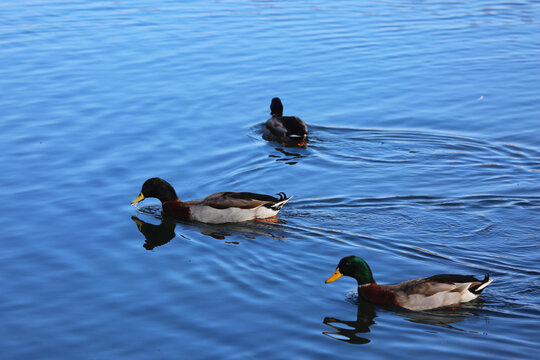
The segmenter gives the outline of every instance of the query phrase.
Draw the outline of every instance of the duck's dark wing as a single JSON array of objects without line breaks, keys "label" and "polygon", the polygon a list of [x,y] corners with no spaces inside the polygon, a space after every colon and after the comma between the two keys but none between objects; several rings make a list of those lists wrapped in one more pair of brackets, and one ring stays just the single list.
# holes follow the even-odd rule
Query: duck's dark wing
[{"label": "duck's dark wing", "polygon": [[441,274],[439,275],[435,275],[424,279],[427,281],[432,281],[436,282],[449,284],[452,283],[463,283],[476,282],[480,282],[478,279],[471,275],[463,275],[445,274]]},{"label": "duck's dark wing", "polygon": [[268,119],[266,123],[265,122],[265,127],[270,133],[270,134],[279,138],[283,137],[287,135],[287,129],[284,125],[281,120],[281,118],[271,117],[273,118]]},{"label": "duck's dark wing", "polygon": [[252,209],[267,204],[274,204],[282,199],[268,195],[246,192],[222,192],[210,195],[197,204],[200,205],[210,206],[219,209],[224,209],[234,207],[244,209]]},{"label": "duck's dark wing", "polygon": [[408,294],[421,294],[428,296],[441,292],[448,291],[462,291],[468,288],[474,289],[483,284],[484,283],[472,276],[466,275],[442,274],[424,278],[413,279],[394,285],[389,285],[388,288],[391,288],[396,291],[401,291]]},{"label": "duck's dark wing", "polygon": [[427,280],[435,281],[440,283],[451,284],[470,284],[469,291],[475,294],[480,294],[485,287],[491,282],[488,274],[487,273],[482,281],[473,276],[469,275],[448,275],[444,274],[442,275],[436,275],[426,279]]},{"label": "duck's dark wing", "polygon": [[293,135],[304,136],[308,135],[308,128],[306,124],[303,120],[298,117],[290,116],[283,116],[282,119],[283,126],[287,129],[288,133],[289,136]]}]

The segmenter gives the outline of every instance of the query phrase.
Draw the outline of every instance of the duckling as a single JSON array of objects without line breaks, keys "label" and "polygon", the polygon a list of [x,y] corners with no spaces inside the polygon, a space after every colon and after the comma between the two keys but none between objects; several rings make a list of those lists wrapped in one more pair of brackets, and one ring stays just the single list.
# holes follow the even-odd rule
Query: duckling
[{"label": "duckling", "polygon": [[181,201],[178,197],[173,187],[166,181],[160,178],[155,177],[147,180],[143,185],[140,194],[130,204],[138,203],[146,198],[156,198],[161,201],[164,212],[176,219],[183,220],[190,220],[213,224],[221,223],[249,221],[247,220],[276,221],[268,218],[275,217],[281,209],[292,197],[288,197],[282,192],[278,194],[279,198],[268,195],[246,192],[223,192],[212,194],[201,200]]},{"label": "duckling", "polygon": [[355,278],[358,284],[358,294],[366,301],[377,304],[397,306],[412,310],[425,310],[467,302],[477,298],[485,288],[493,281],[488,274],[480,281],[473,276],[448,274],[436,275],[426,278],[413,279],[393,285],[380,285],[375,282],[371,270],[365,260],[356,256],[349,256],[341,259],[334,274],[327,279],[325,283],[330,283],[343,276],[349,276]]},{"label": "duckling", "polygon": [[289,145],[292,144],[301,147],[306,146],[309,132],[307,125],[303,120],[295,116],[283,116],[283,106],[281,100],[277,97],[272,99],[270,107],[272,117],[266,121],[263,137],[268,140],[273,141],[277,141],[285,145]]}]

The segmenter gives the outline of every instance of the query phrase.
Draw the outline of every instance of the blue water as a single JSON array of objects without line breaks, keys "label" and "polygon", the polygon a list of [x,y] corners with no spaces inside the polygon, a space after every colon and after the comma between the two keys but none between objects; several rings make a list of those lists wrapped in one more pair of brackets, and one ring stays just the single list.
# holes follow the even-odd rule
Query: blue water
[{"label": "blue water", "polygon": [[[536,1],[212,1],[46,1],[4,2],[0,5],[0,188],[2,192],[0,271],[0,347],[3,359],[189,359],[380,358],[501,359],[538,357],[540,316],[539,251],[540,195],[540,2]],[[324,285],[341,257],[352,254],[366,258],[380,284],[440,273],[489,274],[495,279],[478,300],[453,309],[412,312],[373,306],[358,299],[352,278]],[[149,199],[136,208],[129,205],[146,179],[156,175],[171,182],[182,200],[197,199],[218,191],[286,192],[294,197],[280,213],[278,222],[213,225],[162,221],[159,202]],[[288,148],[262,140],[262,124],[269,116],[269,103],[275,95],[283,100],[286,115],[301,116],[310,126],[310,145],[306,148]]]}]

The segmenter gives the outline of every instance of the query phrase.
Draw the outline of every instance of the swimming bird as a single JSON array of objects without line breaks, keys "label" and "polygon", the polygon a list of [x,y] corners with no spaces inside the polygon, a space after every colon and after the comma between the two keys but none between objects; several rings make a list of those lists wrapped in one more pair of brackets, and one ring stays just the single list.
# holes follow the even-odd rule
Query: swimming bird
[{"label": "swimming bird", "polygon": [[138,203],[146,198],[156,198],[160,200],[165,213],[179,220],[190,220],[208,223],[216,223],[239,222],[251,220],[274,221],[273,219],[267,219],[276,216],[279,211],[292,196],[288,198],[284,192],[277,194],[279,198],[268,195],[246,192],[223,192],[212,194],[201,200],[181,201],[178,197],[173,187],[166,181],[160,178],[155,177],[147,180],[143,185],[140,194],[130,204]]},{"label": "swimming bird", "polygon": [[343,276],[349,276],[355,278],[358,283],[358,294],[366,301],[377,304],[397,306],[412,310],[424,310],[453,305],[470,301],[478,297],[481,293],[493,280],[489,278],[489,273],[481,281],[472,276],[445,274],[409,280],[393,285],[380,285],[375,282],[371,270],[365,260],[356,256],[349,256],[341,259],[334,274],[327,279],[325,283],[330,283]]},{"label": "swimming bird", "polygon": [[294,145],[302,147],[307,145],[307,139],[309,132],[307,125],[303,120],[295,116],[283,116],[283,106],[281,100],[277,97],[272,99],[270,107],[272,117],[266,121],[264,132],[264,138],[271,141],[277,141],[285,145]]}]

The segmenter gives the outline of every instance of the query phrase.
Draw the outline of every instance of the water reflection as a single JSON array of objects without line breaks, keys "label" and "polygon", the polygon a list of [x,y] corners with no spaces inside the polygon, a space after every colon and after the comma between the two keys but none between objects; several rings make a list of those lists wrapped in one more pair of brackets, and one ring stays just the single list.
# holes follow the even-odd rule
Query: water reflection
[{"label": "water reflection", "polygon": [[416,312],[403,309],[396,310],[395,312],[410,322],[430,325],[467,333],[478,333],[475,331],[468,330],[451,325],[465,320],[469,318],[479,316],[477,313],[464,309],[460,308],[452,308],[436,309],[423,312]]},{"label": "water reflection", "polygon": [[[193,228],[200,234],[220,240],[224,240],[228,237],[241,237],[250,239],[254,239],[259,236],[265,236],[280,240],[286,239],[286,236],[279,234],[275,234],[282,229],[274,224],[261,223],[254,221],[243,223],[217,224],[208,224],[193,222],[179,222],[163,213],[160,216],[154,215],[161,220],[160,224],[156,225],[146,222],[135,216],[130,217],[136,223],[138,230],[142,233],[145,238],[144,248],[148,250],[152,250],[156,247],[164,245],[171,241],[177,235],[185,239],[190,240],[188,236],[176,233],[176,226],[178,225],[185,230],[181,232],[189,233]],[[225,242],[229,244],[237,245],[241,242],[234,240]]]},{"label": "water reflection", "polygon": [[130,217],[136,224],[138,229],[144,236],[146,240],[143,247],[148,250],[152,250],[156,247],[164,245],[174,238],[176,235],[175,231],[176,223],[174,219],[168,216],[162,216],[160,225],[156,225],[149,223],[145,222],[135,216]]},{"label": "water reflection", "polygon": [[[380,311],[389,311],[398,315],[413,323],[429,325],[467,333],[475,334],[478,332],[460,328],[455,326],[455,324],[468,319],[476,317],[485,316],[480,314],[478,310],[478,303],[483,301],[479,299],[467,304],[463,304],[458,308],[445,308],[426,311],[412,311],[405,309],[391,307],[379,306]],[[372,341],[368,338],[360,335],[370,333],[370,327],[377,323],[373,320],[377,317],[376,306],[359,298],[356,303],[358,303],[356,320],[343,320],[332,317],[325,317],[323,321],[324,324],[334,329],[334,331],[325,331],[323,334],[334,339],[347,342],[354,344],[366,344]]]},{"label": "water reflection", "polygon": [[336,330],[323,332],[323,334],[334,339],[356,344],[366,344],[370,342],[370,339],[357,335],[362,334],[369,333],[371,325],[375,324],[374,318],[377,317],[375,309],[375,305],[372,304],[359,299],[358,306],[357,319],[355,320],[348,321],[326,316],[322,322]]},{"label": "water reflection", "polygon": [[[219,240],[223,240],[229,237],[236,239],[240,238],[254,239],[259,236],[264,236],[279,240],[283,240],[286,239],[285,233],[278,234],[284,230],[279,225],[280,220],[276,223],[271,223],[261,222],[253,220],[245,222],[237,223],[213,224],[208,224],[196,222],[191,222],[187,221],[177,223],[186,230],[196,229],[199,233]],[[227,243],[234,244],[239,244],[239,241],[227,241]]]},{"label": "water reflection", "polygon": [[289,165],[293,165],[298,163],[297,159],[304,158],[307,156],[298,153],[287,151],[282,148],[278,147],[274,149],[276,150],[282,154],[283,155],[280,155],[270,154],[269,157],[274,158],[276,158],[276,161],[282,161]]}]

